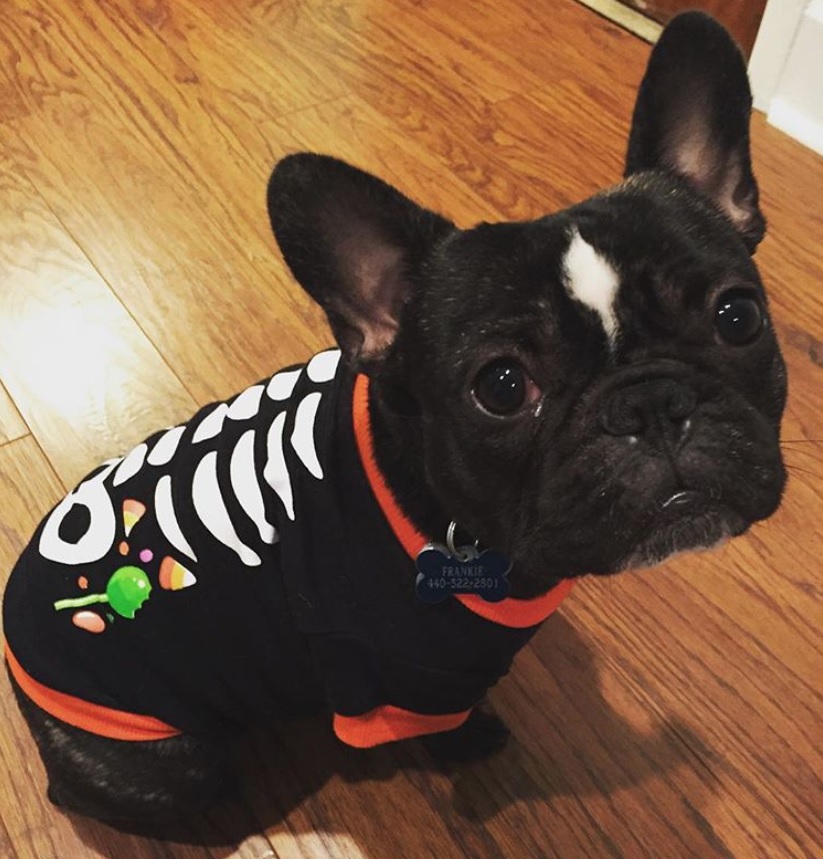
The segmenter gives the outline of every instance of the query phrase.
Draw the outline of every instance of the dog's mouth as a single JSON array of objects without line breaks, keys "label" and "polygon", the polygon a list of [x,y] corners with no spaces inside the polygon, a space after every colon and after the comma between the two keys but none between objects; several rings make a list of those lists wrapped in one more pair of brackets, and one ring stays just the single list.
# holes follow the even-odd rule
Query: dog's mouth
[{"label": "dog's mouth", "polygon": [[[577,469],[562,491],[545,492],[545,505],[516,523],[515,538],[507,548],[515,564],[511,578],[513,595],[524,598],[546,591],[546,583],[589,574],[604,576],[632,569],[652,567],[681,552],[709,550],[746,532],[752,524],[769,517],[779,506],[784,475],[778,458],[774,464],[756,462],[749,471],[752,477],[742,481],[737,473],[730,473],[721,457],[705,461],[692,457],[677,472],[659,458],[646,458],[633,463],[611,465],[609,481],[581,479],[581,469]],[[564,502],[561,507],[556,500],[562,495]]]},{"label": "dog's mouth", "polygon": [[662,510],[685,510],[692,509],[705,505],[707,499],[705,493],[693,490],[681,490],[672,494],[660,505]]},{"label": "dog's mouth", "polygon": [[591,574],[605,576],[633,569],[652,567],[681,552],[710,550],[743,533],[750,527],[752,520],[734,509],[724,500],[713,498],[708,492],[682,489],[665,493],[646,513],[624,519],[624,529],[616,522],[613,527],[601,531],[602,543],[595,534],[588,533],[588,542],[584,545],[585,532],[578,535],[576,540],[559,551],[557,542],[553,542],[548,550],[541,551],[542,546],[527,545],[526,552],[512,554],[517,575],[512,577],[512,595],[525,599],[544,592],[547,587],[561,579]]},{"label": "dog's mouth", "polygon": [[692,490],[680,490],[670,495],[651,516],[648,524],[621,567],[625,569],[653,566],[680,552],[714,549],[728,540],[745,532],[751,524],[743,515],[703,492]]}]

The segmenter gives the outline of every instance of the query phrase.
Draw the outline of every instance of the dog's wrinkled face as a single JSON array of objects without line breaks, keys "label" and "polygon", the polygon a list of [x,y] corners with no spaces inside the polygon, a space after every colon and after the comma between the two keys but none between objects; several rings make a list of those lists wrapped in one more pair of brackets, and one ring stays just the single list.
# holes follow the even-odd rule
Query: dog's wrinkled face
[{"label": "dog's wrinkled face", "polygon": [[764,232],[749,155],[748,123],[751,101],[743,61],[724,29],[702,14],[688,13],[669,25],[653,53],[635,110],[624,182],[570,209],[529,222],[485,224],[463,232],[369,175],[327,157],[294,155],[277,166],[269,186],[269,213],[285,258],[303,287],[320,302],[346,355],[372,377],[391,425],[391,408],[404,404],[393,429],[422,461],[417,471],[440,510],[486,544],[506,551],[515,559],[520,596],[541,592],[557,577],[652,564],[677,551],[708,547],[770,515],[779,503],[785,479],[779,448],[779,424],[785,402],[785,373],[758,272],[750,256]]},{"label": "dog's wrinkled face", "polygon": [[397,340],[399,354],[417,356],[402,368],[423,414],[427,476],[438,497],[466,529],[513,553],[520,571],[551,575],[615,571],[627,566],[653,563],[676,551],[707,546],[774,512],[785,480],[777,442],[785,394],[785,376],[758,273],[742,241],[728,223],[675,180],[640,176],[611,191],[557,215],[526,224],[481,226],[445,239],[423,273],[428,287],[416,292]]}]

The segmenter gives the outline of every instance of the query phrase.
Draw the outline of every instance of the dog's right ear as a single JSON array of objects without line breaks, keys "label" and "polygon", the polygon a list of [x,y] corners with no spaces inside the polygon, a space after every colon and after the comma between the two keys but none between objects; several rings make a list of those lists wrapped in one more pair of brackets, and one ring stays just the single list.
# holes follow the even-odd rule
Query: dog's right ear
[{"label": "dog's right ear", "polygon": [[269,182],[267,204],[273,232],[287,264],[300,284],[323,308],[342,351],[353,362],[370,363],[381,360],[394,340],[402,308],[414,287],[410,274],[434,245],[455,228],[451,222],[415,204],[384,181],[329,156],[302,153],[288,156],[276,165]]}]

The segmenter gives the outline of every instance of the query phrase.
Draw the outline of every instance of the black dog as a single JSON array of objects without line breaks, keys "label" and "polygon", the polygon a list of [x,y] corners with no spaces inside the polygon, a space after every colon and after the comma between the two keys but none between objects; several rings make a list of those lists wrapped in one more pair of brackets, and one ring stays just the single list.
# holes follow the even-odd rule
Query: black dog
[{"label": "black dog", "polygon": [[45,761],[55,804],[114,822],[165,819],[203,809],[220,793],[228,772],[226,737],[248,725],[307,706],[327,706],[340,739],[358,747],[426,734],[436,752],[462,757],[496,749],[506,734],[500,722],[472,710],[579,575],[653,564],[678,551],[709,547],[775,512],[785,483],[778,433],[786,392],[785,372],[752,253],[765,232],[749,157],[750,95],[742,58],[724,30],[702,14],[681,15],[664,31],[639,92],[623,183],[567,210],[528,223],[483,224],[465,232],[371,176],[330,158],[305,154],[285,158],[271,175],[268,202],[274,232],[293,275],[324,309],[340,347],[201,411],[187,425],[164,431],[93,473],[46,518],[12,574],[4,603],[7,658],[19,700]]}]

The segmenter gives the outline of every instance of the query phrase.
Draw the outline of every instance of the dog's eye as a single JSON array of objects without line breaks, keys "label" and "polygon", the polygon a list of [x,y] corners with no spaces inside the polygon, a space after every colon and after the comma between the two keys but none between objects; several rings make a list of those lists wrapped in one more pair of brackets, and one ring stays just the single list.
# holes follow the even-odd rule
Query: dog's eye
[{"label": "dog's eye", "polygon": [[715,313],[715,326],[721,338],[729,344],[739,346],[747,345],[757,339],[763,329],[765,322],[764,312],[756,294],[752,290],[742,289],[732,289],[723,293],[717,303]]},{"label": "dog's eye", "polygon": [[474,398],[484,410],[495,416],[508,416],[518,411],[526,401],[529,381],[524,369],[518,362],[512,359],[497,359],[483,367],[476,377],[473,389]]}]

